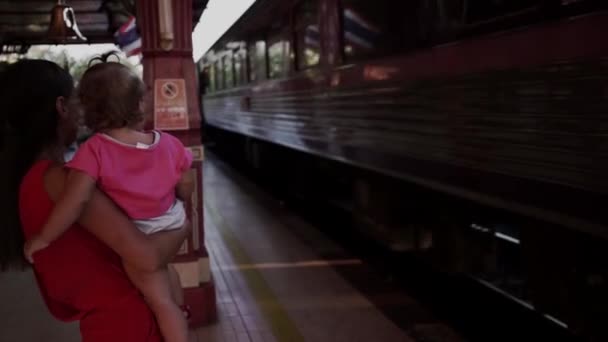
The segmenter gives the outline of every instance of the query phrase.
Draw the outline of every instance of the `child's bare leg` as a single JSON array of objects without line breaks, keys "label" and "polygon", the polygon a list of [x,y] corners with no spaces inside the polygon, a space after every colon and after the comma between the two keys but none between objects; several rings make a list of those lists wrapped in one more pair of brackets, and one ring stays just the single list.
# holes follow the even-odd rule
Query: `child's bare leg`
[{"label": "child's bare leg", "polygon": [[182,306],[184,305],[184,299],[183,290],[181,286],[181,282],[178,274],[175,268],[170,264],[168,266],[168,274],[170,282],[172,295],[174,300],[177,305]]},{"label": "child's bare leg", "polygon": [[149,306],[155,315],[161,332],[164,338],[165,342],[188,342],[188,328],[186,320],[181,310],[174,300],[171,288],[171,283],[167,269],[151,273],[139,271],[125,264],[125,269],[131,280],[134,284],[143,294]]}]

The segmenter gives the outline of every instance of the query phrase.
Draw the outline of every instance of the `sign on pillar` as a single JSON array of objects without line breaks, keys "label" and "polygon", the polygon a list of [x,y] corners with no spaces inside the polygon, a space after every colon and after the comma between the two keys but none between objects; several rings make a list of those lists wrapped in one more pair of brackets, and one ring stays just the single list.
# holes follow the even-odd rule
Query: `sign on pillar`
[{"label": "sign on pillar", "polygon": [[189,129],[189,122],[185,79],[155,79],[155,85],[154,108],[154,117],[155,129],[162,130],[185,130]]}]

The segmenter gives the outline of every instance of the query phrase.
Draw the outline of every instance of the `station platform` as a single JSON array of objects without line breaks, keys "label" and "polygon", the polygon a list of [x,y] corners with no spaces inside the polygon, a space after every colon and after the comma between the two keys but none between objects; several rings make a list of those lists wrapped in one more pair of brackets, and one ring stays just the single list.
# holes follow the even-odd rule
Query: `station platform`
[{"label": "station platform", "polygon": [[[463,341],[457,334],[438,322],[418,303],[402,291],[394,290],[381,284],[381,277],[365,262],[351,255],[317,229],[282,206],[274,199],[211,156],[204,166],[205,232],[217,294],[218,321],[212,325],[193,331],[192,340],[197,342],[326,341],[338,342],[343,341]],[[28,341],[65,342],[79,341],[77,324],[64,324],[53,319],[42,302],[31,272],[8,272],[0,275],[0,341]],[[395,321],[394,316],[405,317],[406,324]]]}]

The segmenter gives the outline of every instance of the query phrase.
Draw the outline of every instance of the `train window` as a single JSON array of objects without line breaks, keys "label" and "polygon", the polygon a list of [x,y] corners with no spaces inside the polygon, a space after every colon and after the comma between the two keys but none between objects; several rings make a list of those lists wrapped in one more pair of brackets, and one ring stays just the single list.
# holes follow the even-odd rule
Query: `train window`
[{"label": "train window", "polygon": [[207,92],[212,92],[217,90],[216,70],[215,65],[210,65],[207,67],[208,72],[207,76],[208,80],[207,88]]},{"label": "train window", "polygon": [[217,60],[214,64],[214,70],[215,78],[214,76],[215,82],[215,91],[220,90],[224,88],[223,71],[221,63],[221,60]]},{"label": "train window", "polygon": [[231,52],[230,51],[222,60],[223,68],[224,88],[226,89],[230,88],[234,86],[234,78],[233,61],[233,57]]},{"label": "train window", "polygon": [[235,80],[237,86],[247,84],[247,53],[245,49],[240,49],[235,53],[234,58],[234,62]]},{"label": "train window", "polygon": [[304,0],[296,10],[296,22],[295,27],[298,69],[303,69],[318,65],[320,57],[320,40],[319,23],[318,0]]},{"label": "train window", "polygon": [[489,20],[507,15],[509,15],[537,7],[547,0],[467,0],[469,1],[460,0],[464,4],[467,15],[468,23],[474,23]]},{"label": "train window", "polygon": [[254,82],[256,81],[265,79],[267,76],[266,49],[266,43],[263,39],[249,43],[249,73],[250,81]]},{"label": "train window", "polygon": [[404,34],[403,21],[408,10],[411,6],[409,1],[400,2],[388,0],[342,0],[344,54],[347,60],[350,60],[393,53],[403,49]]},{"label": "train window", "polygon": [[270,40],[268,51],[269,65],[269,78],[279,78],[287,76],[289,74],[292,57],[291,52],[291,46],[288,31],[277,35]]},{"label": "train window", "polygon": [[503,29],[531,22],[540,12],[538,11],[548,4],[548,0],[440,0],[436,2],[438,17],[438,29],[440,34],[445,37],[456,36],[462,32],[472,33],[479,32],[484,32]]}]

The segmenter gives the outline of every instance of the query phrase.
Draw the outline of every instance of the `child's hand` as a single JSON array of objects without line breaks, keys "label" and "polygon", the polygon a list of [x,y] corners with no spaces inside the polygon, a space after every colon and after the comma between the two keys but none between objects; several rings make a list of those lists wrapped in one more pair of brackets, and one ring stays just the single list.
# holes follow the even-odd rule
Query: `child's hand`
[{"label": "child's hand", "polygon": [[24,255],[27,260],[31,263],[33,264],[34,263],[33,258],[33,254],[47,247],[48,247],[49,243],[36,236],[36,237],[33,238],[27,241],[24,246]]}]

